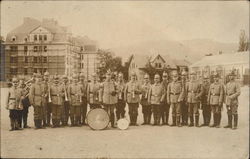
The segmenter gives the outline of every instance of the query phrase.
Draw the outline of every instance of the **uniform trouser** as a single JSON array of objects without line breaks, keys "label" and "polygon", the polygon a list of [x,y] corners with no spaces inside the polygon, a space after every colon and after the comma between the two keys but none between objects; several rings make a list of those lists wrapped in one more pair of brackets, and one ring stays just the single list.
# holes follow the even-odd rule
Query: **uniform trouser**
[{"label": "uniform trouser", "polygon": [[87,99],[85,98],[83,98],[83,101],[81,105],[81,109],[80,113],[81,111],[80,116],[80,120],[82,124],[85,124],[85,122],[87,111]]},{"label": "uniform trouser", "polygon": [[220,125],[221,117],[221,106],[217,105],[211,105],[211,110],[213,114],[214,124],[215,126]]},{"label": "uniform trouser", "polygon": [[138,112],[139,103],[128,103],[129,111],[130,121],[132,124],[136,124],[137,120]]},{"label": "uniform trouser", "polygon": [[178,125],[179,123],[180,125],[180,121],[181,109],[180,103],[171,103],[172,112],[173,124],[176,124],[176,120]]},{"label": "uniform trouser", "polygon": [[34,106],[34,120],[35,126],[36,128],[40,128],[42,123],[44,113],[44,109],[43,106],[38,106],[34,105],[33,108]]},{"label": "uniform trouser", "polygon": [[234,118],[234,127],[237,127],[238,123],[238,104],[233,104],[225,106],[227,107],[228,121],[228,125],[231,126],[232,126],[232,121]]},{"label": "uniform trouser", "polygon": [[21,109],[20,112],[17,114],[19,114],[18,119],[19,126],[22,127],[22,121],[23,123],[24,128],[26,126],[27,126],[28,111],[29,107],[28,106],[24,106],[22,111]]},{"label": "uniform trouser", "polygon": [[160,124],[161,110],[161,105],[159,104],[152,104],[151,107],[152,105],[152,109],[154,120],[154,124],[160,125],[158,124]]},{"label": "uniform trouser", "polygon": [[116,116],[118,121],[120,118],[124,118],[125,116],[125,109],[126,103],[123,101],[118,101],[117,105],[116,106]]},{"label": "uniform trouser", "polygon": [[194,115],[197,123],[198,123],[199,117],[199,113],[198,109],[199,107],[198,103],[189,103],[188,106],[188,114],[190,119],[190,123],[193,124],[194,119],[193,118]]},{"label": "uniform trouser", "polygon": [[114,110],[116,105],[117,104],[104,104],[104,110],[106,110],[110,117],[111,125],[114,126],[115,118]]},{"label": "uniform trouser", "polygon": [[102,108],[101,107],[101,105],[99,104],[90,104],[90,109]]},{"label": "uniform trouser", "polygon": [[61,112],[62,110],[61,105],[59,105],[53,104],[52,107],[52,124],[55,125],[59,126],[60,124],[61,116]]},{"label": "uniform trouser", "polygon": [[67,124],[68,124],[69,115],[69,111],[70,107],[69,109],[70,106],[69,101],[64,101],[62,106],[61,117],[61,121],[64,125]]},{"label": "uniform trouser", "polygon": [[45,102],[44,105],[43,120],[43,124],[50,124],[51,115],[52,111],[52,103]]},{"label": "uniform trouser", "polygon": [[188,122],[188,103],[187,105],[186,101],[183,101],[179,104],[181,104],[181,110],[182,124],[187,124]]},{"label": "uniform trouser", "polygon": [[9,116],[11,123],[11,127],[12,129],[19,128],[18,120],[19,114],[18,115],[18,110],[12,109],[13,110],[9,110]]},{"label": "uniform trouser", "polygon": [[206,103],[202,103],[202,107],[203,119],[204,125],[209,125],[211,117],[211,109],[210,105],[209,105]]},{"label": "uniform trouser", "polygon": [[151,105],[142,105],[142,111],[145,125],[146,124],[150,124],[151,116],[152,112],[151,108],[152,110]]},{"label": "uniform trouser", "polygon": [[169,111],[170,107],[169,104],[165,103],[161,106],[161,114],[162,122],[163,124],[167,124],[168,123],[169,115]]},{"label": "uniform trouser", "polygon": [[81,111],[80,113],[81,109],[81,106],[79,105],[71,105],[70,108],[70,113],[71,123],[72,125],[76,124],[80,124],[80,115]]}]

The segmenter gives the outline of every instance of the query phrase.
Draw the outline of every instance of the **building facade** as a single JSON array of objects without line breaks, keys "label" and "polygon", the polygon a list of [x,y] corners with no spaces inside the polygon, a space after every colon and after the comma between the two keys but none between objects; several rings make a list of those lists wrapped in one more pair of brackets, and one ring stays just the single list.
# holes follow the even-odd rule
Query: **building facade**
[{"label": "building facade", "polygon": [[7,79],[11,78],[15,76],[21,76],[30,77],[34,73],[38,72],[43,73],[47,71],[52,75],[58,74],[59,75],[71,75],[74,73],[81,72],[84,67],[84,65],[82,69],[81,60],[82,54],[85,53],[84,46],[85,48],[85,43],[81,43],[81,45],[76,45],[78,44],[72,36],[71,32],[69,32],[67,27],[60,26],[54,19],[43,19],[41,22],[35,19],[29,18],[24,18],[24,23],[13,30],[7,35],[5,45],[5,74]]}]

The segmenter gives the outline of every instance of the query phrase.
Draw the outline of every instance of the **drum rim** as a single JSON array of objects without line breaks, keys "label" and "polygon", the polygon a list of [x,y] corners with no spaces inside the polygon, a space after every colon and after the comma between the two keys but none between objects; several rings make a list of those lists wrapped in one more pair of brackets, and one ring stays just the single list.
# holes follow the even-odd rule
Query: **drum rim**
[{"label": "drum rim", "polygon": [[[107,128],[109,124],[110,120],[110,116],[107,111],[103,108],[94,108],[96,109],[91,109],[87,114],[86,117],[88,126],[93,130],[103,130]],[[105,111],[107,114],[109,118],[109,122],[108,123],[105,127],[106,128],[100,129],[95,129],[90,126],[88,122],[88,116],[91,111],[96,110],[97,109],[101,109]]]}]

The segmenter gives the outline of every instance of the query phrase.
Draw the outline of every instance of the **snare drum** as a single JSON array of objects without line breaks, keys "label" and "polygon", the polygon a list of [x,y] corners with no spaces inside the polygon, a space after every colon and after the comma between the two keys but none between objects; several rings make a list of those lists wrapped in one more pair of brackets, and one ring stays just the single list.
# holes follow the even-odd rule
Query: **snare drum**
[{"label": "snare drum", "polygon": [[117,121],[117,126],[120,130],[124,130],[128,128],[129,126],[129,122],[126,118],[122,118]]},{"label": "snare drum", "polygon": [[101,130],[105,129],[108,125],[110,121],[110,118],[108,114],[104,109],[100,108],[95,108],[97,109],[93,109],[88,112],[87,117],[87,123],[91,129],[96,130]]}]

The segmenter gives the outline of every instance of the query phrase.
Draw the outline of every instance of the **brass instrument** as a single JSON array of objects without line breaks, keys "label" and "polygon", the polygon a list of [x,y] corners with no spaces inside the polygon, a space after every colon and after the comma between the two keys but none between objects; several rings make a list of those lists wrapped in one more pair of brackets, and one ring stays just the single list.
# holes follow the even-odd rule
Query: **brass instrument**
[{"label": "brass instrument", "polygon": [[82,102],[82,97],[83,96],[79,95],[80,101],[81,104]]},{"label": "brass instrument", "polygon": [[22,100],[23,100],[22,96],[21,96],[19,101],[18,108],[16,109],[22,110],[23,108]]},{"label": "brass instrument", "polygon": [[135,86],[133,84],[132,96],[132,98],[135,98]]}]

